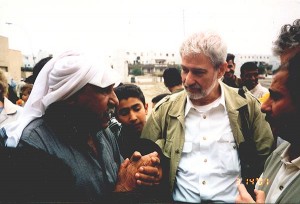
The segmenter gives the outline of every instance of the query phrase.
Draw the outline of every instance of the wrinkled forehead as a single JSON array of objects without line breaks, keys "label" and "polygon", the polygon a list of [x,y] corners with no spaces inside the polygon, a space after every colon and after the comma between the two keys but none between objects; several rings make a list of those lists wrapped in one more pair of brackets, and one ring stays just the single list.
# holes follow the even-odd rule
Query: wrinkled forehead
[{"label": "wrinkled forehead", "polygon": [[282,70],[278,71],[273,77],[273,79],[271,85],[272,86],[280,87],[282,88],[286,88],[286,84],[288,76],[288,71],[284,70]]}]

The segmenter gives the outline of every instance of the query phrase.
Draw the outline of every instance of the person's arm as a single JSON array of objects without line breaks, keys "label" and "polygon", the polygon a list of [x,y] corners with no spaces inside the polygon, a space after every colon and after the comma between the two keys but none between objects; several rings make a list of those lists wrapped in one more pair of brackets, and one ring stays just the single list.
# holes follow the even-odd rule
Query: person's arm
[{"label": "person's arm", "polygon": [[163,123],[161,122],[166,120],[166,116],[162,114],[160,113],[162,113],[160,109],[152,111],[152,112],[145,125],[142,132],[141,137],[141,138],[148,139],[153,141],[162,149],[165,143],[165,138],[163,138],[163,134],[162,130],[163,128],[161,124]]}]

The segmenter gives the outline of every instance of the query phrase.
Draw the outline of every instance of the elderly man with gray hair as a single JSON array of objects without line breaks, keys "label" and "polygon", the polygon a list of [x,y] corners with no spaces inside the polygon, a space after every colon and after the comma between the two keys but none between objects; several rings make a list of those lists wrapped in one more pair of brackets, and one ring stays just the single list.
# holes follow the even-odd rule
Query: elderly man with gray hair
[{"label": "elderly man with gray hair", "polygon": [[[249,93],[239,94],[237,89],[225,85],[221,80],[227,66],[226,60],[227,48],[220,36],[212,32],[202,32],[193,35],[183,42],[180,51],[182,61],[181,65],[182,69],[181,74],[185,91],[165,97],[156,106],[143,129],[142,137],[151,139],[159,144],[164,153],[170,160],[169,185],[174,201],[194,203],[219,202],[233,203],[238,193],[237,184],[237,179],[247,179],[259,177],[265,160],[270,153],[273,142],[272,132],[261,111],[259,102]],[[251,134],[250,138],[252,146],[245,145],[247,132]],[[246,122],[244,127],[242,120]],[[241,112],[241,108],[246,111]]]},{"label": "elderly man with gray hair", "polygon": [[109,68],[98,59],[94,60],[83,54],[70,51],[50,60],[43,68],[39,74],[29,98],[24,108],[23,114],[16,123],[12,123],[4,127],[5,136],[1,135],[6,146],[20,148],[30,146],[40,150],[59,159],[70,168],[75,181],[75,188],[85,201],[97,201],[113,192],[126,192],[137,189],[139,185],[152,185],[159,182],[161,178],[158,154],[154,152],[143,156],[136,151],[131,158],[123,160],[120,154],[116,140],[113,134],[103,134],[101,130],[108,126],[110,108],[119,104],[113,88],[120,83],[120,79],[113,69]]}]

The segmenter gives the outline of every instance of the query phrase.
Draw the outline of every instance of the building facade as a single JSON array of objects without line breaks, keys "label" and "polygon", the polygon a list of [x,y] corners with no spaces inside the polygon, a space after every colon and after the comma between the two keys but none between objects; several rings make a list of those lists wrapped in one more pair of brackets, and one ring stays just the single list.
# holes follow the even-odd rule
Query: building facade
[{"label": "building facade", "polygon": [[8,80],[13,79],[16,81],[20,81],[21,77],[21,68],[23,64],[23,60],[21,51],[9,49],[9,45],[8,38],[3,36],[0,36],[0,69],[4,71],[7,75]]}]

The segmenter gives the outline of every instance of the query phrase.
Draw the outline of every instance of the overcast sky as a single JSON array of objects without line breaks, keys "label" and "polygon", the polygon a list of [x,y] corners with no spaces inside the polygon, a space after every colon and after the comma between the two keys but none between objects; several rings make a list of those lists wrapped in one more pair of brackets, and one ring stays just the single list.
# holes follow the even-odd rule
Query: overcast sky
[{"label": "overcast sky", "polygon": [[[276,38],[282,25],[289,23],[300,17],[300,0],[184,0],[180,1],[176,0],[87,0],[0,0],[0,34],[9,37],[9,45],[11,49],[18,49],[25,53],[37,53],[40,49],[54,54],[72,48],[101,52],[109,52],[117,49],[149,51],[173,51],[177,52],[181,42],[191,33],[203,30],[215,30],[223,36],[228,45],[228,51],[237,54],[271,54],[272,41]],[[7,26],[7,22],[12,24]]]}]

